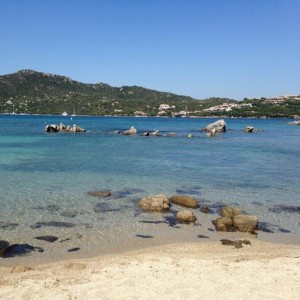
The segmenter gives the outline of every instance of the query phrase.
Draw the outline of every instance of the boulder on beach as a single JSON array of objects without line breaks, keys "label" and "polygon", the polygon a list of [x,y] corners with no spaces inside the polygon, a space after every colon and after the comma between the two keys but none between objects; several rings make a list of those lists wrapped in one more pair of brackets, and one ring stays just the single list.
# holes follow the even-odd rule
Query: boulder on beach
[{"label": "boulder on beach", "polygon": [[203,130],[209,132],[213,132],[211,131],[215,130],[215,132],[225,132],[226,130],[226,124],[224,120],[222,119],[221,119],[206,126]]},{"label": "boulder on beach", "polygon": [[178,212],[177,211],[176,218],[177,220],[181,222],[183,222],[192,223],[196,221],[197,219],[193,212],[188,210],[183,210]]},{"label": "boulder on beach", "polygon": [[168,198],[163,194],[158,194],[160,195],[151,196],[143,198],[138,202],[138,205],[143,209],[149,211],[155,211],[159,212],[168,210],[170,207],[170,202]]},{"label": "boulder on beach", "polygon": [[239,215],[241,214],[241,210],[238,208],[226,206],[221,208],[221,216],[224,217],[229,217],[233,218],[235,215]]},{"label": "boulder on beach", "polygon": [[230,231],[234,231],[233,226],[233,221],[231,217],[220,217],[213,221],[213,223],[217,231],[222,231],[226,232]]},{"label": "boulder on beach", "polygon": [[137,129],[133,126],[129,129],[124,131],[123,134],[126,135],[133,135],[137,134]]},{"label": "boulder on beach", "polygon": [[245,232],[254,233],[254,232],[257,228],[258,223],[258,219],[256,216],[246,215],[237,215],[233,217],[233,225],[238,231]]},{"label": "boulder on beach", "polygon": [[199,205],[195,198],[190,196],[182,195],[175,195],[170,198],[171,203],[173,203],[184,207],[193,208],[198,208]]}]

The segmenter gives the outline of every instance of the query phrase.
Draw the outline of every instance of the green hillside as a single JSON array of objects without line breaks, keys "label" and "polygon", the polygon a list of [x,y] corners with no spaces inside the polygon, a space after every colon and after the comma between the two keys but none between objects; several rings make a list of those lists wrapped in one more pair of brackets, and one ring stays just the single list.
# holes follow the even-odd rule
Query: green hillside
[{"label": "green hillside", "polygon": [[[16,73],[0,76],[0,113],[10,113],[14,111],[16,113],[39,114],[61,114],[64,112],[71,114],[76,110],[76,115],[142,115],[155,116],[159,114],[169,116],[180,116],[180,112],[187,111],[189,116],[248,116],[255,117],[268,116],[275,117],[279,116],[284,117],[288,117],[294,115],[300,115],[300,101],[291,99],[281,105],[276,105],[264,104],[261,99],[246,99],[241,102],[232,99],[222,98],[211,98],[203,100],[199,100],[188,97],[166,92],[161,92],[137,86],[131,86],[113,87],[107,84],[102,83],[92,84],[86,84],[72,80],[68,77],[33,71],[34,70],[21,70]],[[242,103],[252,103],[252,107],[241,107],[233,108],[229,111],[205,111],[211,107],[222,105],[227,102],[233,104]],[[167,109],[163,112],[159,111],[160,104],[168,104],[171,108]]]}]

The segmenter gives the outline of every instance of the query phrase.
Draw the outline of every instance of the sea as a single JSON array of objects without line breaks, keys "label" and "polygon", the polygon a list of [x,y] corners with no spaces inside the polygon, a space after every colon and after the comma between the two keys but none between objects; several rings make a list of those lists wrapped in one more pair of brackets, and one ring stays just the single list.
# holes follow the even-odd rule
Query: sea
[{"label": "sea", "polygon": [[[10,255],[0,257],[0,264],[38,263],[78,257],[87,257],[170,243],[199,242],[215,241],[225,237],[249,237],[279,243],[300,244],[300,182],[299,178],[300,162],[300,126],[290,125],[288,119],[225,119],[228,131],[209,138],[202,129],[218,119],[210,118],[102,117],[90,116],[18,115],[0,115],[0,253],[4,245],[18,245]],[[137,204],[141,198],[159,194],[192,196],[199,202],[200,208],[192,210],[197,218],[195,224],[181,224],[176,221],[175,213],[183,208],[173,204],[170,211],[162,213],[142,211]],[[211,222],[219,216],[220,208],[227,205],[240,208],[243,212],[259,217],[259,229],[255,235],[246,233],[218,233]],[[86,129],[85,133],[44,132],[47,125],[61,123]],[[133,126],[139,132],[131,137],[121,133]],[[143,136],[143,132],[158,130],[161,136]],[[93,196],[91,192],[111,192],[109,197]],[[242,131],[247,126],[252,126],[256,129],[252,134]],[[201,205],[209,206],[209,213],[201,213]]]}]

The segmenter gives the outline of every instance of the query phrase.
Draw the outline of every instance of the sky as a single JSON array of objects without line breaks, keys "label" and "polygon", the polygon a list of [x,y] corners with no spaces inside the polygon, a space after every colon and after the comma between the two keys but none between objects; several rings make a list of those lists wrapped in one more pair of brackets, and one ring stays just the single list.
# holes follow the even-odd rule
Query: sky
[{"label": "sky", "polygon": [[136,85],[151,89],[189,96],[198,99],[204,99],[210,97],[224,97],[240,100],[247,98],[300,94],[300,0],[294,0],[57,0],[45,1],[37,0],[0,0],[0,75],[10,74],[22,69],[30,69],[42,72],[67,76],[74,80],[86,83],[96,83],[103,82],[115,87]]}]

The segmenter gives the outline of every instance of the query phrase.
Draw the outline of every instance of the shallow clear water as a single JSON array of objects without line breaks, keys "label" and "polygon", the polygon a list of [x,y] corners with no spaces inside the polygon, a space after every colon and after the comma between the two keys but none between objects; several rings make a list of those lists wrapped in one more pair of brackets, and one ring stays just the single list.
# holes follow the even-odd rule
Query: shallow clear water
[{"label": "shallow clear water", "polygon": [[[140,197],[163,193],[169,196],[180,193],[193,195],[201,202],[213,207],[219,204],[239,206],[248,213],[257,215],[275,233],[259,234],[263,239],[271,239],[271,235],[275,236],[278,242],[286,240],[293,242],[300,236],[299,213],[282,211],[272,212],[273,205],[300,206],[300,187],[298,174],[300,169],[300,126],[287,125],[288,120],[226,119],[228,131],[213,138],[209,138],[199,130],[216,119],[171,118],[80,117],[38,116],[1,115],[0,120],[1,131],[0,138],[0,239],[15,243],[27,243],[44,248],[46,252],[31,254],[33,258],[50,257],[54,259],[66,255],[68,248],[81,247],[80,253],[100,253],[126,245],[139,243],[142,239],[135,234],[154,236],[152,240],[162,241],[170,239],[183,241],[187,235],[194,235],[197,241],[197,234],[213,235],[211,220],[216,218],[217,214],[206,215],[196,210],[198,220],[196,226],[182,225],[172,226],[172,215],[179,207],[173,206],[172,211],[166,214],[141,212],[136,204]],[[60,124],[70,125],[75,123],[89,132],[79,134],[63,133],[44,133],[46,124]],[[155,129],[162,133],[177,132],[177,137],[162,136],[158,137],[127,136],[115,134],[115,130],[123,131],[134,125],[140,133]],[[71,228],[48,226],[32,229],[33,224],[50,221],[71,222],[75,225]],[[87,192],[96,190],[111,191],[115,197],[103,198],[90,196]],[[60,238],[54,243],[36,240],[35,236],[49,234]],[[96,213],[92,208],[98,203],[104,203],[111,211]],[[259,132],[251,134],[245,133],[241,130],[249,125],[259,128]],[[76,216],[63,216],[68,211]],[[189,133],[193,134],[192,138],[186,137]],[[11,222],[19,225],[8,226]]]}]

